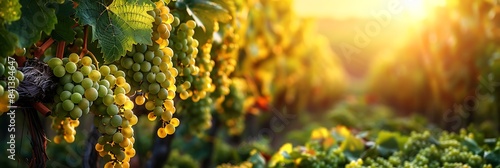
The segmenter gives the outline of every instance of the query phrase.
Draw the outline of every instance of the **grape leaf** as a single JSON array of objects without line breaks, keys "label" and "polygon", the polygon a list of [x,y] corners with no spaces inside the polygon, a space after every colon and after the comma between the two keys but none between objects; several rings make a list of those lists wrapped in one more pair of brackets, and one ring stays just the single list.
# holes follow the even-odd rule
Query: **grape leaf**
[{"label": "grape leaf", "polygon": [[10,23],[19,19],[20,19],[21,15],[21,5],[18,0],[4,0],[0,1],[0,25],[2,25],[5,23],[10,24]]},{"label": "grape leaf", "polygon": [[22,6],[21,10],[22,14],[21,19],[14,22],[13,21],[11,25],[7,25],[7,30],[17,35],[19,39],[18,43],[19,47],[23,48],[28,47],[37,42],[41,37],[41,32],[48,34],[55,28],[55,24],[57,23],[57,19],[53,8],[48,8],[43,0],[19,0]]},{"label": "grape leaf", "polygon": [[193,14],[197,17],[205,17],[211,20],[216,21],[223,22],[227,22],[231,20],[231,16],[229,13],[228,9],[226,9],[220,4],[216,3],[212,1],[202,0],[190,0],[185,2],[188,8],[192,10]]},{"label": "grape leaf", "polygon": [[70,42],[74,40],[76,33],[71,27],[76,23],[71,17],[75,12],[74,7],[73,9],[73,4],[71,1],[67,1],[66,3],[59,5],[56,15],[57,16],[58,22],[55,26],[55,28],[52,32],[51,34],[54,39],[59,41],[63,41]]},{"label": "grape leaf", "polygon": [[6,30],[4,26],[0,26],[0,57],[6,57],[14,54],[15,49],[17,41],[18,40],[16,36],[8,31]]},{"label": "grape leaf", "polygon": [[[224,8],[221,4],[216,3],[212,1],[198,0],[188,0],[181,3],[176,4],[185,4],[187,13],[194,19],[198,26],[198,27],[194,36],[199,42],[200,45],[204,45],[208,40],[212,38],[214,31],[215,22],[227,22],[231,20],[231,16],[228,10]],[[202,31],[199,31],[200,27]]]},{"label": "grape leaf", "polygon": [[110,5],[106,6],[104,0],[97,2],[93,0],[84,0],[78,1],[79,5],[76,9],[76,15],[80,20],[81,24],[86,25],[90,25],[92,28],[92,41],[97,40],[105,61],[107,63],[116,61],[122,56],[126,54],[126,51],[131,51],[134,44],[143,44],[152,45],[152,40],[151,39],[153,17],[146,13],[146,11],[150,11],[154,9],[152,1],[138,0],[114,0]]}]

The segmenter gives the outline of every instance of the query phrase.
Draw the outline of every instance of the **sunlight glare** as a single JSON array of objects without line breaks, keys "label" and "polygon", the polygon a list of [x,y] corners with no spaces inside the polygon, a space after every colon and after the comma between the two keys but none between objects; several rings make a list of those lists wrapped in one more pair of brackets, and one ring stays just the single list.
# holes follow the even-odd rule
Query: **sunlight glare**
[{"label": "sunlight glare", "polygon": [[423,0],[404,0],[403,3],[407,11],[410,16],[416,19],[422,19],[426,17],[428,11],[427,11]]}]

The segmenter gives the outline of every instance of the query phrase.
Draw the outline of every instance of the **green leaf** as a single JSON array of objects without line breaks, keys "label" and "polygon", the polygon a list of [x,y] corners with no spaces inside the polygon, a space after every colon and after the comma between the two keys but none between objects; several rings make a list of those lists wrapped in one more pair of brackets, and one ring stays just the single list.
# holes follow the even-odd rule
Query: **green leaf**
[{"label": "green leaf", "polygon": [[6,57],[14,54],[17,41],[18,41],[17,36],[16,36],[8,31],[6,30],[4,26],[0,26],[0,57]]},{"label": "green leaf", "polygon": [[21,0],[22,9],[21,7],[22,14],[21,19],[14,22],[10,25],[7,26],[7,30],[17,35],[19,39],[19,47],[23,48],[28,47],[40,40],[41,36],[41,32],[44,32],[48,35],[54,29],[57,22],[55,11],[53,8],[48,8],[43,0]]},{"label": "green leaf", "polygon": [[71,27],[76,23],[71,17],[75,12],[74,7],[73,9],[73,4],[71,1],[67,1],[66,3],[59,5],[58,10],[56,14],[58,21],[59,22],[55,25],[55,29],[54,29],[51,34],[54,39],[59,41],[63,41],[70,42],[74,40],[76,33]]},{"label": "green leaf", "polygon": [[[199,22],[203,22],[205,26],[201,27],[197,26],[195,29],[195,33],[193,36],[193,38],[197,39],[199,43],[199,46],[202,46],[207,43],[209,39],[212,39],[214,33],[213,33],[215,30],[214,31],[214,26],[215,22],[214,21],[210,21],[205,18],[199,18],[203,20]],[[212,33],[208,33],[211,32],[212,32]],[[198,22],[197,23],[198,25]],[[204,29],[205,28],[207,29]]]},{"label": "green leaf", "polygon": [[388,154],[383,152],[393,152],[403,148],[407,138],[403,136],[398,133],[394,132],[382,131],[381,130],[378,134],[377,138],[375,143],[378,145],[378,150],[383,153],[381,154]]},{"label": "green leaf", "polygon": [[479,146],[473,139],[469,138],[467,138],[467,137],[463,139],[461,143],[468,148],[468,150],[474,153],[475,154],[477,154],[483,151]]},{"label": "green leaf", "polygon": [[151,45],[152,41],[151,38],[153,17],[146,13],[146,11],[150,11],[154,9],[152,1],[138,0],[115,0],[109,5],[105,7],[105,0],[98,2],[91,0],[84,0],[79,1],[79,5],[76,10],[76,14],[80,19],[81,24],[92,26],[92,41],[98,40],[98,46],[100,47],[106,63],[117,61],[122,56],[126,54],[126,51],[131,51],[134,44],[144,44]]},{"label": "green leaf", "polygon": [[186,2],[187,6],[191,9],[196,16],[201,17],[205,17],[215,21],[222,22],[227,22],[231,20],[231,15],[230,15],[228,10],[223,7],[219,4],[211,1],[201,0],[191,0],[193,1]]},{"label": "green leaf", "polygon": [[[195,31],[195,38],[198,39],[200,46],[206,43],[208,40],[212,38],[214,31],[215,22],[227,22],[231,20],[231,16],[229,13],[228,9],[224,8],[223,6],[228,4],[219,4],[212,1],[200,0],[189,0],[184,2],[178,3],[179,4],[186,3],[186,10],[188,14],[192,17],[197,24],[199,28]],[[198,31],[200,27],[202,31]]]},{"label": "green leaf", "polygon": [[500,165],[500,149],[496,149],[496,150],[486,153],[484,159],[485,157],[485,160],[487,164],[491,164],[494,168],[495,167]]},{"label": "green leaf", "polygon": [[248,159],[248,161],[252,163],[253,165],[253,167],[258,168],[264,168],[266,164],[266,160],[263,157],[259,152],[254,152]]},{"label": "green leaf", "polygon": [[0,1],[0,25],[2,25],[5,23],[9,24],[14,21],[19,20],[21,16],[21,5],[19,2],[19,0],[4,0]]},{"label": "green leaf", "polygon": [[364,149],[364,144],[362,140],[354,137],[355,136],[350,135],[346,137],[345,141],[343,141],[340,147],[340,148],[347,158],[351,161],[356,160],[362,156]]}]

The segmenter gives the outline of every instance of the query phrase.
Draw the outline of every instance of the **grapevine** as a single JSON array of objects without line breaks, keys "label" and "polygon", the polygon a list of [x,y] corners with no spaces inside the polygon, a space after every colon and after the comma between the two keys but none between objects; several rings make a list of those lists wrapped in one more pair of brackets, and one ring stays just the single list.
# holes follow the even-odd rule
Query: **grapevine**
[{"label": "grapevine", "polygon": [[[6,156],[0,159],[8,167],[131,167],[449,167],[468,167],[491,168],[500,166],[499,120],[500,38],[500,8],[498,2],[489,0],[454,1],[444,0],[440,3],[416,1],[400,15],[386,15],[385,10],[373,13],[376,19],[368,20],[361,35],[355,35],[354,42],[365,35],[376,42],[379,32],[393,21],[407,23],[405,13],[425,12],[420,20],[414,20],[405,32],[409,36],[401,44],[385,47],[389,51],[373,52],[371,47],[356,47],[346,55],[385,55],[372,60],[356,57],[343,58],[346,37],[331,37],[330,29],[339,30],[359,21],[355,19],[322,18],[318,20],[301,16],[299,9],[317,9],[298,5],[300,0],[56,0],[9,0],[0,2],[0,123],[7,126],[0,148]],[[370,64],[362,76],[354,74],[349,59]],[[318,4],[348,4],[326,1]]]}]

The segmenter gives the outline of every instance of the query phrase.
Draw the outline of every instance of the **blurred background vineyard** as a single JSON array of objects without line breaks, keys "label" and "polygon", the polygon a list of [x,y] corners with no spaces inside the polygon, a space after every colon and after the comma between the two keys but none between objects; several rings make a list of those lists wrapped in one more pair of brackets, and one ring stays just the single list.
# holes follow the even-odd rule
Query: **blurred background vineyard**
[{"label": "blurred background vineyard", "polygon": [[[181,117],[181,123],[170,148],[171,152],[163,167],[212,167],[226,163],[239,164],[253,158],[252,150],[256,148],[267,161],[285,142],[295,145],[307,143],[313,131],[320,127],[331,128],[342,125],[357,133],[364,131],[395,131],[408,135],[413,131],[440,130],[455,132],[465,129],[472,131],[484,138],[496,138],[500,134],[500,2],[492,0],[471,0],[465,1],[443,0],[356,0],[349,1],[330,0],[236,0],[237,31],[240,49],[231,52],[238,53],[237,65],[230,77],[232,81],[226,99],[212,100],[222,102],[212,108],[212,120],[202,134],[192,134],[188,129],[188,119]],[[64,152],[69,154],[52,156],[48,164],[57,167],[79,167],[85,153],[84,146],[92,129],[80,126],[78,132],[82,133],[73,144],[48,144],[48,153]],[[141,115],[136,128],[136,142],[137,156],[131,160],[131,165],[146,166],[154,153],[152,148],[156,147],[155,122],[147,122],[147,116]],[[394,13],[390,11],[395,3],[401,11]],[[82,117],[81,122],[91,123],[90,117]],[[21,153],[28,155],[31,151],[27,149]]]}]

